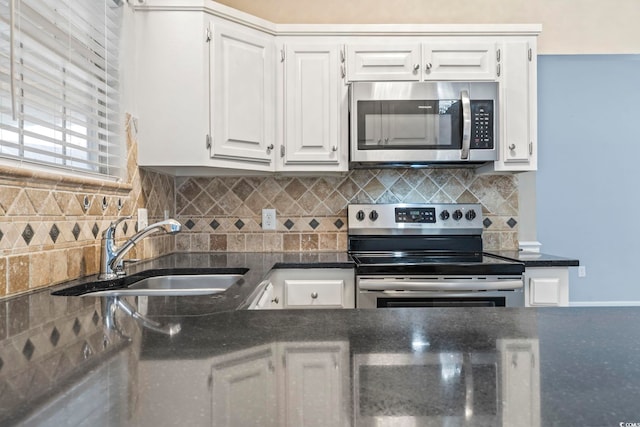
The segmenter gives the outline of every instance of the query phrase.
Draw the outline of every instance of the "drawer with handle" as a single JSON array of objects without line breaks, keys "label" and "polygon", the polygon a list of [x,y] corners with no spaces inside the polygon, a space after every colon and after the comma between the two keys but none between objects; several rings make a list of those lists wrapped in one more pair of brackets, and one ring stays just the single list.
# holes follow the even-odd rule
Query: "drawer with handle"
[{"label": "drawer with handle", "polygon": [[343,296],[344,280],[285,280],[284,284],[285,298],[284,302],[285,308],[291,308],[310,307],[314,306],[326,308],[334,307],[339,308],[343,307]]}]

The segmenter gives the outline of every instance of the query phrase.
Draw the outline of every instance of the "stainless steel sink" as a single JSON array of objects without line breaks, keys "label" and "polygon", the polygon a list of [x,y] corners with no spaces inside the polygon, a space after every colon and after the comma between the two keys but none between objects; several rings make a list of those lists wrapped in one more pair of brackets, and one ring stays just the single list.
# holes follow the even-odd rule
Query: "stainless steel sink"
[{"label": "stainless steel sink", "polygon": [[214,294],[223,292],[243,278],[241,274],[198,274],[194,275],[170,275],[149,277],[133,283],[124,288],[100,290],[93,291],[83,294],[83,296],[125,296],[129,295],[142,296],[177,296],[200,295]]}]

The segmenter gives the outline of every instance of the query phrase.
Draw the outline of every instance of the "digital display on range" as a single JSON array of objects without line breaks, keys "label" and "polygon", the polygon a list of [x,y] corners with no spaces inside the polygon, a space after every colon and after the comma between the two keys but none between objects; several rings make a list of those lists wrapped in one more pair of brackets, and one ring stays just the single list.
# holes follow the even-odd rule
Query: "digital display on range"
[{"label": "digital display on range", "polygon": [[435,208],[431,207],[427,207],[423,208],[395,208],[395,223],[436,223],[436,217]]}]

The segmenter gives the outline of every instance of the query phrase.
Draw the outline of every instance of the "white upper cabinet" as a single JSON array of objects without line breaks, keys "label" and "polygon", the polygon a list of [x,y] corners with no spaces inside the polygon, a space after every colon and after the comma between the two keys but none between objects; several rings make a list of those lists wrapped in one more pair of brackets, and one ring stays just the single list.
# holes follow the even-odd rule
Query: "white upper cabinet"
[{"label": "white upper cabinet", "polygon": [[210,57],[211,104],[212,141],[211,157],[216,158],[242,160],[270,165],[273,159],[275,130],[274,125],[275,118],[274,93],[275,86],[274,47],[273,37],[241,28],[234,24],[213,24],[212,51]]},{"label": "white upper cabinet", "polygon": [[499,54],[495,43],[491,42],[434,41],[422,44],[423,80],[495,80],[498,75],[497,60]]},{"label": "white upper cabinet", "polygon": [[499,114],[500,144],[498,154],[498,161],[481,168],[481,171],[504,171],[509,172],[532,171],[537,169],[537,85],[536,42],[534,37],[505,40],[502,44],[500,65],[501,71],[499,90]]},{"label": "white upper cabinet", "polygon": [[348,87],[343,83],[344,55],[340,45],[333,43],[312,43],[301,41],[287,40],[280,48],[282,65],[280,69],[279,82],[281,89],[281,105],[277,107],[282,114],[281,142],[279,148],[280,161],[277,165],[277,169],[285,171],[346,171],[348,167],[348,116],[347,103]]},{"label": "white upper cabinet", "polygon": [[417,81],[421,79],[421,49],[419,43],[405,44],[400,42],[389,44],[347,44],[347,80],[352,81]]},{"label": "white upper cabinet", "polygon": [[138,118],[138,164],[175,175],[196,176],[256,173],[310,173],[343,172],[348,170],[348,83],[354,81],[495,81],[499,83],[499,160],[480,168],[480,172],[536,170],[537,166],[536,127],[536,40],[540,25],[320,25],[274,24],[212,1],[190,0],[146,0],[134,6],[136,41],[135,84],[127,88],[134,103],[133,116]]},{"label": "white upper cabinet", "polygon": [[413,43],[404,43],[392,36],[361,44],[347,44],[347,81],[413,81],[436,80],[460,80],[464,81],[485,80],[495,80],[498,76],[496,43],[492,41],[483,42],[480,38],[453,39],[444,37],[424,37]]},{"label": "white upper cabinet", "polygon": [[505,170],[525,168],[527,170],[535,170],[537,166],[537,156],[535,148],[536,134],[536,68],[533,41],[522,40],[506,42],[504,46],[505,55],[504,62],[505,73],[501,90],[501,103],[505,106],[501,110],[501,119],[504,124],[501,138],[502,144],[502,162],[498,167]]}]

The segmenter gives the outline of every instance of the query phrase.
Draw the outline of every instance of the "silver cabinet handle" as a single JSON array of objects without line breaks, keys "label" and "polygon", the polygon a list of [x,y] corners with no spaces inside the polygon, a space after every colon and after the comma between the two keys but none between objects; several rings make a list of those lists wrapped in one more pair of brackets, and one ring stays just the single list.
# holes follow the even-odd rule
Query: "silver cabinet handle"
[{"label": "silver cabinet handle", "polygon": [[462,136],[461,159],[464,160],[469,159],[469,155],[471,132],[471,111],[469,94],[467,90],[462,90],[460,94],[461,98],[463,117],[463,132]]},{"label": "silver cabinet handle", "polygon": [[338,150],[337,146],[333,145],[331,150],[332,152],[336,152]]},{"label": "silver cabinet handle", "polygon": [[511,151],[515,150],[516,146],[516,145],[512,143],[513,144],[511,144],[508,146],[509,150],[513,150]]},{"label": "silver cabinet handle", "polygon": [[345,78],[346,74],[346,70],[344,65],[341,65],[341,77],[344,78]]},{"label": "silver cabinet handle", "polygon": [[497,76],[500,76],[501,74],[501,64],[497,64]]},{"label": "silver cabinet handle", "polygon": [[311,298],[313,299],[317,299],[318,297],[318,293],[316,292],[312,292],[311,294]]},{"label": "silver cabinet handle", "polygon": [[273,144],[269,144],[271,145],[267,146],[266,150],[267,154],[270,154],[273,149],[274,149],[274,145]]},{"label": "silver cabinet handle", "polygon": [[413,69],[414,71],[418,71],[420,67],[420,64],[414,64]]},{"label": "silver cabinet handle", "polygon": [[429,70],[432,68],[432,63],[426,63],[425,66],[426,69]]}]

